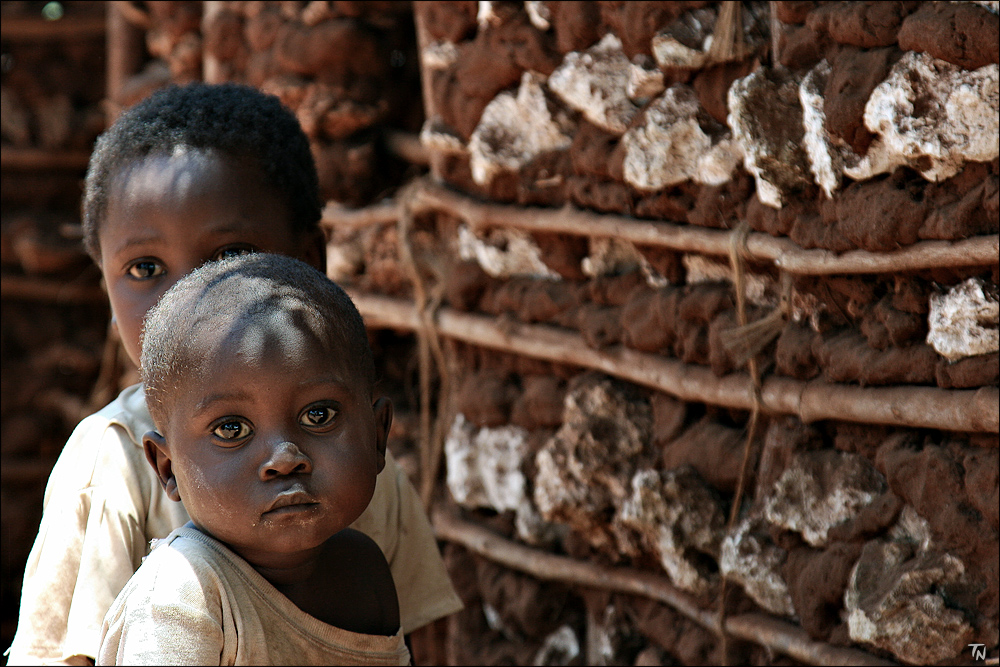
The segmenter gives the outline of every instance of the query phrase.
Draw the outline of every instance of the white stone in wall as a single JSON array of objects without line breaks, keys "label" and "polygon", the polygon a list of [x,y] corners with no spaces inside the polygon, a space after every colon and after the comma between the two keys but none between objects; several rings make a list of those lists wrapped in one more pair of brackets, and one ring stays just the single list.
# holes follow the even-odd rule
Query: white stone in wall
[{"label": "white stone in wall", "polygon": [[717,581],[717,575],[691,556],[696,553],[714,560],[718,560],[726,522],[723,504],[717,495],[689,465],[674,470],[664,471],[641,469],[631,479],[631,496],[621,505],[618,520],[624,525],[640,533],[647,544],[651,544],[658,554],[661,563],[675,585],[684,590],[700,595],[708,592]]},{"label": "white stone in wall", "polygon": [[919,551],[929,551],[932,547],[931,529],[928,521],[919,515],[911,505],[905,504],[901,510],[895,524],[890,529],[887,534],[891,540],[908,542],[914,544]]},{"label": "white stone in wall", "polygon": [[641,78],[647,76],[641,72],[633,73],[635,69],[646,69],[629,61],[623,51],[620,39],[612,33],[608,33],[594,46],[583,52],[572,52],[566,55],[562,64],[549,76],[548,87],[569,106],[583,114],[590,122],[614,134],[622,135],[640,108],[628,95],[629,83],[635,77]]},{"label": "white stone in wall", "polygon": [[[813,181],[805,151],[802,146],[801,103],[798,98],[799,81],[787,73],[766,72],[761,68],[746,77],[733,81],[727,95],[728,114],[727,121],[736,142],[742,151],[744,168],[755,177],[757,196],[762,203],[777,208],[781,208],[784,196],[796,192]],[[782,114],[788,117],[775,117]]]},{"label": "white stone in wall", "polygon": [[493,24],[499,24],[502,18],[496,13],[493,4],[492,0],[479,0],[477,4],[477,22],[481,29]]},{"label": "white stone in wall", "polygon": [[[707,52],[711,47],[717,12],[709,8],[698,8],[684,13],[664,31],[654,36],[651,41],[651,49],[658,66],[669,69],[699,69],[705,65]],[[687,46],[692,43],[696,46]]]},{"label": "white stone in wall", "polygon": [[973,631],[961,612],[947,605],[941,591],[951,586],[964,584],[965,568],[961,560],[950,554],[924,551],[907,541],[877,539],[867,542],[851,573],[844,598],[849,635],[853,641],[867,643],[893,653],[898,659],[911,664],[934,664],[959,657],[972,639]]},{"label": "white stone in wall", "polygon": [[546,31],[551,27],[551,11],[547,2],[538,0],[525,0],[524,7],[533,26],[539,30]]},{"label": "white stone in wall", "polygon": [[572,124],[563,117],[552,117],[542,87],[545,78],[536,73],[524,72],[516,96],[508,92],[501,92],[486,106],[469,142],[470,164],[473,180],[480,185],[488,185],[496,174],[501,171],[516,171],[541,153],[568,148],[572,141]]},{"label": "white stone in wall", "polygon": [[560,280],[559,274],[549,269],[541,259],[541,250],[527,232],[509,228],[497,228],[489,230],[483,237],[477,236],[467,225],[461,224],[458,229],[458,249],[460,258],[467,261],[475,260],[485,272],[494,277],[502,278],[517,277],[533,277]]},{"label": "white stone in wall", "polygon": [[691,178],[696,182],[707,185],[720,185],[729,181],[736,168],[743,163],[744,157],[741,147],[729,132],[720,137],[714,138],[711,146],[708,151],[698,156],[695,170]]},{"label": "white stone in wall", "polygon": [[884,478],[868,461],[858,455],[831,450],[798,453],[764,498],[763,505],[766,520],[787,530],[799,533],[813,547],[826,547],[829,528],[854,517],[862,509],[885,491],[886,485]]},{"label": "white stone in wall", "polygon": [[766,525],[758,518],[747,516],[722,540],[719,564],[720,570],[729,580],[739,583],[748,595],[763,608],[775,614],[792,617],[796,615],[793,602],[788,587],[781,574],[781,568],[786,558],[786,551],[775,544],[766,535]]},{"label": "white stone in wall", "polygon": [[893,67],[885,81],[874,89],[865,107],[864,120],[866,127],[877,136],[863,159],[855,166],[846,168],[843,173],[858,181],[906,165],[917,168],[927,180],[940,181],[953,176],[969,161],[987,162],[1000,156],[1000,81],[998,64],[992,64],[973,70],[967,70],[924,53],[907,52]]},{"label": "white stone in wall", "polygon": [[704,49],[694,49],[686,46],[672,37],[665,35],[656,35],[652,41],[652,47],[654,58],[659,66],[666,68],[685,69],[699,69],[705,64],[705,53],[711,42],[711,37],[708,38],[708,43]]},{"label": "white stone in wall", "polygon": [[590,237],[589,242],[589,253],[581,262],[581,271],[589,277],[595,278],[600,276],[626,273],[637,269],[641,271],[646,280],[647,284],[654,288],[664,287],[668,284],[667,279],[654,269],[649,262],[632,243],[615,238],[601,237]]},{"label": "white stone in wall", "polygon": [[429,44],[421,51],[421,63],[423,68],[427,70],[445,70],[452,66],[458,60],[458,52],[455,44],[447,41],[437,41]]},{"label": "white stone in wall", "polygon": [[568,625],[562,625],[544,639],[541,647],[534,657],[532,664],[536,666],[551,665],[560,665],[577,664],[573,661],[580,656],[581,650],[580,642],[574,630]]},{"label": "white stone in wall", "polygon": [[642,122],[632,127],[623,135],[622,142],[625,152],[623,167],[624,180],[639,190],[655,191],[690,179],[696,170],[698,158],[709,150],[712,140],[700,127],[696,116],[700,106],[694,91],[686,85],[674,85],[646,108]]},{"label": "white stone in wall", "polygon": [[846,165],[856,165],[860,159],[842,139],[833,136],[825,129],[825,105],[823,94],[831,68],[827,60],[823,60],[805,75],[799,87],[799,95],[803,110],[804,146],[815,181],[829,198],[840,188],[843,171]]},{"label": "white stone in wall", "polygon": [[532,504],[528,493],[527,480],[520,468],[530,451],[527,432],[522,428],[515,426],[477,428],[458,413],[445,442],[445,453],[447,466],[446,482],[451,495],[460,505],[471,508],[489,508],[498,512],[513,511],[515,515],[515,526],[518,537],[531,544],[547,544],[558,538],[565,531],[543,520]]},{"label": "white stone in wall", "polygon": [[643,461],[650,462],[655,455],[651,448],[652,411],[648,402],[635,398],[619,382],[595,374],[586,376],[566,394],[562,425],[536,454],[533,499],[544,520],[567,525],[592,546],[613,557],[623,553],[634,554],[635,549],[629,538],[611,519],[631,492],[630,483],[635,470]]},{"label": "white stone in wall", "polygon": [[636,66],[629,69],[629,78],[626,88],[627,96],[641,106],[664,91],[664,81],[663,72],[658,69],[650,69]]},{"label": "white stone in wall", "polygon": [[468,151],[464,142],[452,129],[447,127],[439,116],[435,116],[424,121],[419,137],[421,144],[435,153],[465,155]]},{"label": "white stone in wall", "polygon": [[927,343],[933,346],[938,353],[953,362],[966,357],[995,352],[1000,348],[1000,333],[997,328],[1000,317],[1000,305],[995,287],[978,278],[970,278],[941,294],[931,294],[929,305]]},{"label": "white stone in wall", "polygon": [[447,485],[456,502],[464,506],[490,508],[500,512],[507,510],[517,510],[525,498],[526,479],[521,471],[521,463],[529,450],[527,432],[522,428],[515,426],[506,426],[494,428],[477,428],[465,419],[464,415],[458,413],[445,442],[445,450],[447,465]]}]

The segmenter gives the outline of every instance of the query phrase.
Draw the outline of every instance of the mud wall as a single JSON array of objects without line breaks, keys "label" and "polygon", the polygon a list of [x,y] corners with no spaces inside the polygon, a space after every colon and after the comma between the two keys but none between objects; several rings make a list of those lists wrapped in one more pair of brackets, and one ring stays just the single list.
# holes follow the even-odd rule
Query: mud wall
[{"label": "mud wall", "polygon": [[[435,402],[437,421],[423,429],[422,477],[426,491],[441,450],[447,495],[434,496],[437,524],[467,607],[448,623],[446,656],[454,662],[579,662],[611,664],[893,660],[925,664],[962,659],[971,642],[997,648],[997,205],[997,16],[995,3],[427,3],[415,5],[427,118],[420,137],[429,154],[431,177],[399,192],[391,203],[359,213],[332,212],[331,274],[351,284],[370,323],[414,329],[428,369],[423,399]],[[637,597],[627,582],[606,583],[617,572],[648,587]],[[487,544],[478,529],[485,525],[510,541]],[[593,577],[570,575],[582,562]],[[668,588],[647,584],[654,572]]]}]

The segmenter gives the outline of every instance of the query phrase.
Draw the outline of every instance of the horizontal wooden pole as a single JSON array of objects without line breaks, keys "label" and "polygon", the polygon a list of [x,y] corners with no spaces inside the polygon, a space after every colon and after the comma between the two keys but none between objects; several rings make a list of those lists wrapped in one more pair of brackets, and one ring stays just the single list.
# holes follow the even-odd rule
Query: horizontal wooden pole
[{"label": "horizontal wooden pole", "polygon": [[92,285],[86,285],[67,283],[51,279],[23,276],[5,276],[0,277],[0,296],[6,300],[15,300],[45,302],[56,304],[107,304],[107,296],[100,286]]},{"label": "horizontal wooden pole", "polygon": [[385,134],[385,143],[390,152],[408,162],[420,166],[427,166],[429,162],[428,152],[421,142],[418,134],[396,130],[387,130]]},{"label": "horizontal wooden pole", "polygon": [[11,41],[37,41],[47,39],[82,39],[103,37],[105,33],[105,18],[103,14],[89,14],[85,16],[68,15],[56,20],[47,20],[40,16],[4,16],[0,24],[0,36]]},{"label": "horizontal wooden pole", "polygon": [[[554,209],[485,203],[428,181],[416,191],[417,206],[442,208],[458,215],[474,228],[502,226],[537,232],[552,232],[579,235],[616,238],[637,244],[664,247],[679,251],[724,256],[729,254],[732,231],[697,227],[693,225],[649,221],[623,216],[597,213],[566,206]],[[750,258],[774,263],[778,267],[795,274],[818,275],[864,273],[884,273],[942,267],[993,265],[1000,261],[1000,234],[984,235],[958,241],[923,241],[893,252],[879,253],[857,250],[837,254],[823,249],[803,249],[788,239],[755,232],[748,235],[745,248]]]},{"label": "horizontal wooden pole", "polygon": [[[482,526],[459,518],[452,512],[438,509],[433,512],[432,520],[436,536],[440,539],[458,544],[496,563],[538,578],[645,597],[662,602],[715,634],[720,634],[718,615],[701,607],[689,596],[672,585],[665,576],[632,568],[610,567],[557,555],[507,539]],[[805,631],[795,625],[763,614],[753,613],[726,618],[725,631],[731,636],[756,643],[810,664],[823,665],[888,665],[895,664],[857,649],[834,646],[811,639]]]},{"label": "horizontal wooden pole", "polygon": [[[680,252],[725,256],[729,253],[732,231],[704,228],[692,225],[638,219],[577,209],[568,205],[558,209],[518,206],[483,202],[425,179],[414,189],[413,210],[445,210],[461,218],[474,229],[508,227],[530,232],[560,233],[596,237],[612,237],[636,244],[668,248]],[[892,252],[880,253],[856,249],[839,254],[820,249],[803,249],[789,239],[753,231],[746,239],[746,252],[750,259],[772,263],[780,269],[799,275],[863,274],[902,272],[943,267],[992,266],[1000,262],[1000,234],[984,235],[956,241],[922,241]],[[330,204],[324,213],[325,225],[354,227],[392,222],[398,217],[398,204],[391,200],[363,209],[348,209]]]},{"label": "horizontal wooden pole", "polygon": [[49,150],[37,148],[24,148],[5,146],[0,151],[0,165],[4,169],[28,171],[49,170],[86,170],[89,163],[90,154],[85,151],[57,150]]},{"label": "horizontal wooden pole", "polygon": [[[667,393],[682,400],[748,410],[752,408],[750,376],[741,372],[718,377],[709,368],[618,346],[602,350],[590,348],[579,334],[566,329],[547,325],[509,323],[499,326],[494,318],[443,308],[438,311],[435,321],[439,334],[464,342],[516,354],[589,368]],[[764,379],[761,391],[763,408],[767,413],[796,415],[805,423],[827,419],[834,419],[865,423],[971,432],[1000,432],[1000,391],[996,386],[964,391],[917,386],[864,387],[813,380],[806,382],[785,377],[769,376]],[[370,327],[415,330],[422,325],[417,311],[410,301],[363,293],[350,289],[349,293]]]},{"label": "horizontal wooden pole", "polygon": [[389,200],[361,208],[348,208],[337,202],[328,202],[322,212],[321,224],[328,229],[361,229],[369,226],[381,224],[396,223],[399,217],[399,206],[395,201]]}]

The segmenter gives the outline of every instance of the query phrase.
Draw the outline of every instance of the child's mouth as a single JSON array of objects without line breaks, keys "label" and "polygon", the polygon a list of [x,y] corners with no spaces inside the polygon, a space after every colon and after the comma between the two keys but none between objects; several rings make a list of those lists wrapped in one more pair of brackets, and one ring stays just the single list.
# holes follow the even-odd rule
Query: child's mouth
[{"label": "child's mouth", "polygon": [[291,488],[279,494],[271,504],[263,513],[273,515],[291,513],[311,510],[319,505],[312,496],[304,491],[301,485],[296,485]]}]

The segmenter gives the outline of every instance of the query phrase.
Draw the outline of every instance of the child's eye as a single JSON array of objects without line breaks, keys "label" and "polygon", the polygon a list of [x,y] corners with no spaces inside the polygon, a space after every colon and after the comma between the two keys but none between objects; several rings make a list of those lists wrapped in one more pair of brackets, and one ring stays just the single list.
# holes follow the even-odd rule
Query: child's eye
[{"label": "child's eye", "polygon": [[131,277],[138,279],[145,279],[157,276],[163,273],[164,269],[161,264],[153,260],[141,260],[134,263],[128,268],[128,272]]},{"label": "child's eye", "polygon": [[304,411],[300,418],[300,424],[307,427],[316,428],[329,425],[337,415],[337,411],[328,406],[312,406]]},{"label": "child's eye", "polygon": [[229,419],[217,425],[212,432],[215,436],[223,440],[230,441],[242,440],[252,434],[252,429],[250,425],[244,421],[236,419]]},{"label": "child's eye", "polygon": [[252,253],[256,252],[256,248],[249,246],[227,246],[216,252],[214,259],[219,260]]}]

